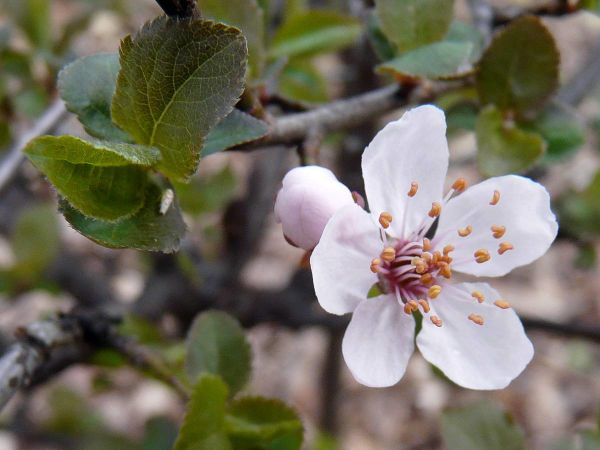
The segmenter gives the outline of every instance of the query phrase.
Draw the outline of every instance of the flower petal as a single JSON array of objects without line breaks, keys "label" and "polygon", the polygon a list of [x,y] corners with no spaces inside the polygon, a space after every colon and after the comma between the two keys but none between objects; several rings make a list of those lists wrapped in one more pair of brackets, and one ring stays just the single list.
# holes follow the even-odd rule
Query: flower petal
[{"label": "flower petal", "polygon": [[[445,284],[439,298],[431,302],[431,314],[437,315],[443,322],[439,328],[424,317],[422,330],[417,337],[417,345],[425,359],[442,370],[447,377],[457,384],[466,388],[487,390],[504,388],[521,373],[533,357],[533,347],[526,335],[518,317],[513,309],[502,309],[492,304],[500,298],[499,294],[486,283],[465,283],[456,285]],[[483,326],[469,321],[468,316],[473,313],[482,316],[484,320]],[[485,302],[480,304],[470,296],[472,291],[480,291],[485,297]]]},{"label": "flower petal", "polygon": [[[479,276],[501,276],[520,266],[530,263],[544,254],[556,237],[558,226],[555,217],[550,208],[550,196],[542,185],[521,176],[509,175],[486,180],[470,188],[447,203],[443,210],[434,242],[438,249],[449,243],[456,247],[452,255],[455,261],[451,267],[457,271]],[[475,262],[474,253],[480,249],[486,249],[492,257],[490,261],[482,263]],[[504,226],[506,230],[502,237],[494,238],[491,226]],[[472,225],[472,233],[466,237],[459,237],[457,229]],[[514,249],[498,254],[500,243],[511,243]],[[497,205],[490,205],[495,190],[500,194]]]},{"label": "flower petal", "polygon": [[[442,200],[443,185],[448,166],[448,148],[445,135],[446,127],[444,113],[439,109],[431,105],[424,105],[408,111],[398,120],[388,124],[378,133],[366,149],[362,158],[362,168],[367,198],[371,212],[377,219],[381,212],[387,211],[393,215],[393,221],[391,227],[396,237],[405,237],[419,226],[431,208],[433,202]],[[413,182],[418,183],[418,191],[412,198],[407,195]],[[405,228],[402,222],[407,214]]]},{"label": "flower petal", "polygon": [[329,221],[324,230],[319,243],[315,248],[311,257],[311,264],[314,286],[317,298],[321,306],[327,311],[334,314],[344,314],[352,311],[362,300],[366,299],[368,293],[371,288],[378,280],[376,275],[370,271],[371,261],[383,250],[378,229],[370,215],[356,204],[350,204],[337,211]]},{"label": "flower petal", "polygon": [[362,301],[355,310],[343,340],[342,349],[344,358],[352,374],[359,383],[371,387],[386,387],[396,384],[404,374],[410,357],[414,350],[414,335],[415,323],[413,317],[404,313],[393,296],[385,295]]}]

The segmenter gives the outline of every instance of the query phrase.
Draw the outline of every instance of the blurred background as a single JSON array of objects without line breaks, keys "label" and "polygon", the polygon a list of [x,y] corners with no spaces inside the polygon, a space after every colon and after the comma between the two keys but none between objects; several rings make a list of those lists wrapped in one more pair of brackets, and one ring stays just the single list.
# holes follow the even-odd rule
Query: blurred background
[{"label": "blurred background", "polygon": [[[162,255],[102,248],[73,231],[57,211],[55,193],[40,173],[26,161],[12,180],[0,188],[0,349],[6,347],[19,327],[77,306],[93,306],[126,316],[119,329],[160,354],[171,367],[182,370],[185,332],[196,312],[215,307],[229,311],[245,325],[253,350],[253,375],[245,392],[279,398],[296,408],[305,424],[306,449],[448,449],[447,432],[487,413],[506,425],[497,431],[500,449],[503,433],[523,433],[527,449],[600,448],[597,432],[600,393],[600,269],[597,263],[600,227],[600,82],[600,17],[588,11],[553,14],[548,1],[493,0],[496,26],[525,11],[540,11],[559,48],[562,107],[571,120],[546,123],[552,147],[527,174],[548,187],[561,223],[560,235],[547,255],[493,284],[524,318],[536,351],[532,364],[505,390],[494,392],[471,391],[455,387],[415,353],[403,381],[390,389],[368,389],[355,382],[342,361],[340,347],[344,324],[327,318],[315,303],[310,274],[302,263],[304,252],[287,244],[271,212],[284,172],[304,162],[317,162],[332,169],[349,187],[363,193],[360,154],[379,128],[402,114],[401,108],[350,130],[307,139],[300,148],[277,147],[249,152],[224,152],[205,158],[191,184],[177,189],[189,231],[178,254]],[[82,363],[67,354],[0,413],[0,449],[170,449],[185,407],[172,388],[128,365],[118,353],[108,350],[89,353]],[[61,67],[80,56],[117,50],[122,38],[162,12],[153,0],[2,0],[0,7],[0,158],[7,156],[11,148],[56,102],[56,76]],[[360,36],[337,52],[325,51],[287,65],[270,100],[274,115],[314,108],[333,99],[360,94],[390,81],[372,70],[377,59],[367,38]],[[461,175],[472,183],[482,179],[477,165],[474,127],[478,106],[466,96],[457,102],[447,97],[432,99],[447,110],[451,156],[450,181]],[[310,7],[331,9],[360,18],[369,1],[313,1]],[[266,20],[274,30],[290,11],[304,2],[272,0]],[[86,136],[73,114],[64,114],[52,132]],[[456,0],[455,17],[468,22],[472,17],[471,3]],[[565,325],[548,329],[543,321]],[[435,89],[425,81],[421,89]]]}]

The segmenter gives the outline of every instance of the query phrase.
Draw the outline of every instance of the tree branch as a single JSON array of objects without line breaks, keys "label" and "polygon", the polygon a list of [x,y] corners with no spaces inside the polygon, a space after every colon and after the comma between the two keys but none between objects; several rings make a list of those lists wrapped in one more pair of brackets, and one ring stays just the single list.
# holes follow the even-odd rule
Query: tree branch
[{"label": "tree branch", "polygon": [[159,5],[163,10],[169,17],[184,18],[190,18],[197,17],[201,14],[197,6],[197,0],[156,0]]}]

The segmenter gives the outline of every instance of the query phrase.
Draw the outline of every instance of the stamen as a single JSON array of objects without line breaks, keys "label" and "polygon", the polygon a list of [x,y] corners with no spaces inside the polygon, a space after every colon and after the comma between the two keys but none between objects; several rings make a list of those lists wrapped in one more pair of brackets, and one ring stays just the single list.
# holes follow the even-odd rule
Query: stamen
[{"label": "stamen", "polygon": [[416,194],[418,190],[419,186],[417,182],[413,181],[412,183],[411,181],[411,187],[407,195],[410,197],[414,197]]},{"label": "stamen", "polygon": [[378,273],[380,269],[381,260],[378,258],[374,258],[371,263],[370,268],[370,270],[374,273]]},{"label": "stamen", "polygon": [[471,233],[473,229],[471,225],[469,225],[464,228],[458,230],[458,235],[461,237],[465,237],[471,234]]},{"label": "stamen", "polygon": [[452,272],[449,264],[445,262],[441,263],[440,262],[441,268],[439,270],[439,274],[444,277],[448,279],[450,279],[452,276]]},{"label": "stamen", "polygon": [[418,304],[415,300],[411,300],[407,302],[407,305],[409,305],[412,311],[413,312],[418,311]]},{"label": "stamen", "polygon": [[442,257],[441,253],[439,251],[435,251],[433,255],[433,257],[431,262],[434,266],[435,265],[439,262]]},{"label": "stamen", "polygon": [[404,311],[407,315],[411,315],[412,313],[412,308],[408,303],[404,305]]},{"label": "stamen", "polygon": [[492,225],[491,228],[492,233],[494,238],[499,239],[503,237],[506,231],[506,227],[504,226]]},{"label": "stamen", "polygon": [[388,212],[382,212],[379,217],[379,222],[381,226],[385,229],[387,229],[390,225],[393,219],[391,214]]},{"label": "stamen", "polygon": [[394,248],[392,247],[385,247],[380,256],[384,261],[389,262],[393,261],[395,258],[396,252]]},{"label": "stamen", "polygon": [[479,303],[483,303],[485,299],[484,295],[479,291],[473,291],[471,294],[472,297],[476,299]]},{"label": "stamen", "polygon": [[442,207],[440,203],[438,202],[433,202],[432,205],[431,209],[428,214],[430,216],[428,217],[434,218],[439,216],[441,212]]},{"label": "stamen", "polygon": [[444,256],[448,256],[450,252],[454,251],[455,249],[455,247],[453,245],[449,244],[443,248],[443,252]]},{"label": "stamen", "polygon": [[514,248],[515,247],[511,244],[507,242],[504,242],[500,244],[498,250],[498,254],[502,255],[503,254],[507,251],[509,250],[513,250]]},{"label": "stamen", "polygon": [[494,302],[494,305],[502,309],[507,309],[511,307],[510,303],[509,303],[506,301],[502,300],[498,300]]},{"label": "stamen", "polygon": [[474,257],[475,257],[477,263],[484,263],[490,260],[491,258],[490,254],[489,253],[486,249],[479,249],[474,253]]},{"label": "stamen", "polygon": [[429,313],[430,311],[430,306],[427,300],[423,299],[420,299],[418,302],[421,306],[423,310],[424,313]]},{"label": "stamen", "polygon": [[432,273],[426,273],[422,275],[420,279],[420,282],[425,285],[428,285],[434,282],[433,277],[431,274]]},{"label": "stamen", "polygon": [[423,252],[421,255],[422,260],[426,262],[426,263],[430,263],[432,261],[433,257],[433,255],[429,252]]},{"label": "stamen", "polygon": [[422,248],[424,252],[425,252],[429,251],[432,247],[432,245],[430,239],[426,238],[423,238],[423,243]]},{"label": "stamen", "polygon": [[440,327],[442,326],[442,321],[438,316],[434,315],[433,314],[430,318],[431,321],[435,326]]},{"label": "stamen", "polygon": [[461,177],[462,178],[458,178],[452,185],[452,189],[460,193],[461,192],[465,190],[467,186],[467,183],[465,179]]},{"label": "stamen", "polygon": [[484,324],[484,319],[481,315],[475,314],[470,314],[467,318],[476,324],[480,326]]},{"label": "stamen", "polygon": [[497,205],[500,200],[500,192],[497,190],[495,190],[493,194],[492,199],[489,204],[492,205]]},{"label": "stamen", "polygon": [[434,285],[430,287],[428,291],[428,297],[432,299],[434,299],[438,297],[442,290],[441,286],[437,285]]}]

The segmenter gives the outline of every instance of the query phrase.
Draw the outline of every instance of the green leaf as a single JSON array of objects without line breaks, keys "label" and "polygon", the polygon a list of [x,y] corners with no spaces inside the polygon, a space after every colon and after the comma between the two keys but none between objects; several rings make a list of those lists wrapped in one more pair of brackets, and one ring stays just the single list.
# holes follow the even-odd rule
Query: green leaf
[{"label": "green leaf", "polygon": [[585,143],[585,128],[577,117],[567,109],[554,106],[543,111],[536,119],[533,123],[527,125],[525,128],[537,132],[543,137],[547,144],[547,151],[544,159],[549,162],[560,160],[578,150]]},{"label": "green leaf", "polygon": [[204,157],[237,145],[254,141],[263,137],[268,133],[269,128],[267,123],[237,109],[234,109],[231,113],[215,126],[210,132],[206,138],[201,154]]},{"label": "green leaf", "polygon": [[229,408],[226,418],[226,424],[227,432],[235,449],[240,450],[247,449],[296,450],[300,449],[303,438],[303,425],[295,411],[280,401],[258,397],[245,397],[233,401]]},{"label": "green leaf", "polygon": [[597,14],[600,14],[600,0],[581,0],[579,4],[581,8],[589,10]]},{"label": "green leaf", "polygon": [[205,374],[196,381],[187,409],[182,427],[175,443],[174,450],[228,450],[233,449],[224,431],[225,413],[228,390],[224,382],[217,376]]},{"label": "green leaf", "polygon": [[90,143],[72,136],[42,136],[31,141],[23,151],[37,168],[45,174],[60,194],[85,215],[99,219],[110,221],[134,215],[144,204],[144,187],[147,177],[144,168],[132,165],[148,166],[158,161],[158,154],[155,149],[128,144],[119,144],[107,142]]},{"label": "green leaf", "polygon": [[286,99],[308,105],[326,102],[329,98],[327,90],[327,83],[324,77],[310,61],[297,59],[293,61],[284,68],[279,78],[278,93]]},{"label": "green leaf", "polygon": [[163,450],[172,448],[177,437],[177,429],[174,423],[169,418],[158,416],[149,419],[145,425],[145,431],[143,441],[141,446],[141,450]]},{"label": "green leaf", "polygon": [[374,11],[370,11],[367,16],[366,29],[367,36],[378,58],[383,61],[387,61],[393,59],[395,55],[395,46],[391,43],[382,30],[380,20]]},{"label": "green leaf", "polygon": [[515,425],[505,413],[493,403],[483,402],[478,404],[463,408],[447,411],[442,416],[442,436],[448,450],[524,450],[524,435],[521,429]]},{"label": "green leaf", "polygon": [[266,60],[265,37],[265,26],[264,22],[263,11],[256,0],[230,0],[226,1],[218,0],[199,0],[202,14],[208,18],[217,20],[236,27],[240,28],[248,43],[248,61],[252,77],[257,79],[262,73]]},{"label": "green leaf", "polygon": [[397,47],[400,52],[405,52],[441,40],[446,34],[452,21],[454,0],[376,0],[375,5],[377,14],[384,32],[387,36]]},{"label": "green leaf", "polygon": [[177,183],[175,185],[176,190],[182,209],[187,213],[197,215],[217,211],[221,209],[233,198],[237,184],[235,175],[229,166],[225,166],[221,171],[210,175],[200,176],[193,177],[189,184]]},{"label": "green leaf", "polygon": [[496,36],[482,57],[476,83],[482,104],[494,104],[501,109],[515,109],[522,112],[537,107],[554,92],[558,85],[559,69],[559,54],[553,37],[541,21],[535,17],[528,16],[515,20]]},{"label": "green leaf", "polygon": [[64,200],[60,201],[60,210],[73,228],[88,238],[101,245],[112,248],[131,248],[149,251],[158,251],[169,253],[177,250],[186,228],[180,213],[177,203],[173,203],[164,214],[160,213],[163,190],[154,183],[148,182],[144,194],[145,202],[142,208],[133,216],[114,222],[106,222],[92,219],[83,215]]},{"label": "green leaf", "polygon": [[10,4],[10,8],[15,14],[16,21],[32,44],[39,49],[45,49],[50,48],[52,42],[51,23],[51,0],[13,0]]},{"label": "green leaf", "polygon": [[356,19],[335,12],[314,10],[294,16],[279,28],[272,39],[272,46],[269,52],[269,58],[275,59],[285,56],[291,57],[306,56],[335,51],[352,44],[358,37],[361,31],[361,25]]},{"label": "green leaf", "polygon": [[220,375],[228,385],[232,395],[239,391],[248,381],[251,370],[251,351],[243,330],[239,323],[232,317],[222,311],[208,311],[198,315],[189,330],[186,342],[187,351],[185,365],[190,380],[195,381],[200,374],[205,372]]},{"label": "green leaf", "polygon": [[97,54],[80,58],[63,68],[58,75],[58,87],[61,98],[65,101],[67,109],[76,114],[89,135],[99,138],[114,141],[131,141],[130,137],[112,122],[110,109],[112,100],[116,87],[116,81],[120,66],[117,54],[104,53],[106,54]]},{"label": "green leaf", "polygon": [[487,176],[493,176],[525,171],[535,163],[545,154],[545,142],[539,134],[522,130],[513,122],[505,121],[500,111],[493,106],[489,106],[480,112],[476,125],[476,133],[478,152],[478,164],[480,172]]},{"label": "green leaf", "polygon": [[49,205],[37,205],[25,210],[19,217],[16,223],[11,239],[12,248],[16,258],[15,263],[11,270],[12,274],[20,280],[30,281],[36,277],[53,262],[59,252],[59,228],[56,213]]},{"label": "green leaf", "polygon": [[185,181],[195,172],[198,164],[203,140],[212,128],[231,111],[242,92],[246,69],[247,50],[245,40],[238,29],[206,20],[177,20],[160,17],[144,26],[136,35],[127,37],[121,42],[120,53],[121,68],[112,107],[112,117],[116,124],[133,136],[137,142],[159,148],[163,157],[160,167],[166,175],[175,179]]},{"label": "green leaf", "polygon": [[600,172],[598,172],[587,187],[583,190],[579,192],[570,191],[563,194],[556,202],[556,208],[559,216],[561,228],[580,239],[590,239],[600,234]]}]

